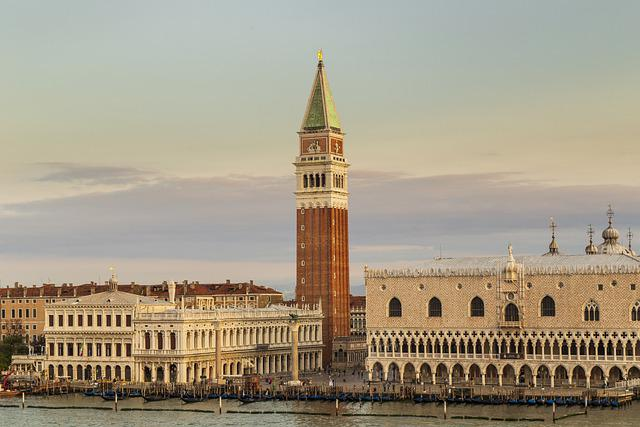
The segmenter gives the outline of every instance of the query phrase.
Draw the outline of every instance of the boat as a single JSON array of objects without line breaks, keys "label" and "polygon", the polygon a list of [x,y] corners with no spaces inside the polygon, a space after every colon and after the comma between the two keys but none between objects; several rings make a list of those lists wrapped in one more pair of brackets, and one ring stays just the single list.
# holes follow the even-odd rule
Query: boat
[{"label": "boat", "polygon": [[[110,401],[114,401],[116,397],[116,392],[109,390],[108,391],[104,391],[101,395],[101,397],[105,400]],[[117,392],[117,398],[118,400],[122,400],[126,398],[126,396],[121,392]]]},{"label": "boat", "polygon": [[220,397],[223,399],[237,399],[238,397],[239,396],[235,393],[223,393]]},{"label": "boat", "polygon": [[11,398],[15,397],[20,394],[20,391],[16,390],[4,390],[0,391],[0,398]]},{"label": "boat", "polygon": [[169,398],[165,395],[153,394],[149,394],[151,395],[147,395],[143,396],[144,400],[148,402],[153,402],[166,400]]},{"label": "boat", "polygon": [[128,393],[128,397],[131,398],[142,397],[142,393],[138,390],[133,390]]},{"label": "boat", "polygon": [[250,396],[246,395],[248,396],[241,396],[237,399],[243,404],[247,404],[256,402],[260,400],[261,399],[251,396]]},{"label": "boat", "polygon": [[185,394],[181,396],[181,400],[185,403],[194,403],[206,401],[209,397],[206,395],[198,396],[187,394]]},{"label": "boat", "polygon": [[346,396],[346,400],[349,402],[358,402],[360,401],[359,396],[358,396],[354,394],[349,394]]},{"label": "boat", "polygon": [[83,392],[84,396],[88,397],[92,397],[99,396],[100,394],[97,390],[91,389],[90,390],[86,390]]}]

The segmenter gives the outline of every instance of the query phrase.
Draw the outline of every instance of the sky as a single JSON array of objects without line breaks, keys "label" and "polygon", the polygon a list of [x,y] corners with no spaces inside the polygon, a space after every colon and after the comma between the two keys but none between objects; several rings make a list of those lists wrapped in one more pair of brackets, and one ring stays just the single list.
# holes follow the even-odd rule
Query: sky
[{"label": "sky", "polygon": [[636,1],[351,1],[235,1],[0,1],[0,284],[106,280],[109,266],[115,266],[121,281],[197,280],[211,282],[254,280],[290,292],[294,285],[294,167],[298,132],[315,72],[317,49],[322,48],[329,81],[346,136],[344,149],[350,163],[350,220],[351,282],[354,293],[362,293],[362,266],[415,266],[434,256],[505,255],[510,241],[516,254],[544,253],[549,242],[548,217],[556,217],[561,252],[581,254],[587,242],[586,227],[593,223],[599,244],[609,202],[616,212],[615,224],[624,236],[628,226],[640,232],[638,165],[640,161],[640,3]]}]

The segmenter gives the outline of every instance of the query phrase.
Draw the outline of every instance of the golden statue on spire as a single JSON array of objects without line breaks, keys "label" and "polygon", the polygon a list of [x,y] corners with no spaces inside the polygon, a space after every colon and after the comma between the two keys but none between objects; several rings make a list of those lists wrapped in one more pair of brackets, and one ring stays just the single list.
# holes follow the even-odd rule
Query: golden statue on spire
[{"label": "golden statue on spire", "polygon": [[322,49],[319,49],[317,52],[317,57],[319,62],[322,62],[323,58],[323,54]]}]

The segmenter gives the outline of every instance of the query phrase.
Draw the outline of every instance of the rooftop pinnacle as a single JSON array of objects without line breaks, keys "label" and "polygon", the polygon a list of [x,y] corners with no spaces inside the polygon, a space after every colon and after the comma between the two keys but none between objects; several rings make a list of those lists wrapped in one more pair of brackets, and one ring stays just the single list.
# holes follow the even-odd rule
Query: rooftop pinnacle
[{"label": "rooftop pinnacle", "polygon": [[337,112],[326,76],[322,56],[321,49],[318,53],[318,63],[316,75],[308,102],[306,110],[301,128],[301,132],[309,132],[328,131],[341,132],[341,127]]}]

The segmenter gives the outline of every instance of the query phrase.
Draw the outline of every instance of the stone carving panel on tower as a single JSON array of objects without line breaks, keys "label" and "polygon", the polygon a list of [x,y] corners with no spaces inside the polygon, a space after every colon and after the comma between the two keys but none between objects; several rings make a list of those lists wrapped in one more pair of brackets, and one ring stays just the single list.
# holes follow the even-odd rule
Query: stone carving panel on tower
[{"label": "stone carving panel on tower", "polygon": [[306,138],[302,139],[301,155],[323,153],[327,153],[327,138],[317,137],[315,138]]},{"label": "stone carving panel on tower", "polygon": [[332,153],[340,155],[343,155],[343,141],[339,139],[335,138],[331,138],[330,151]]}]

